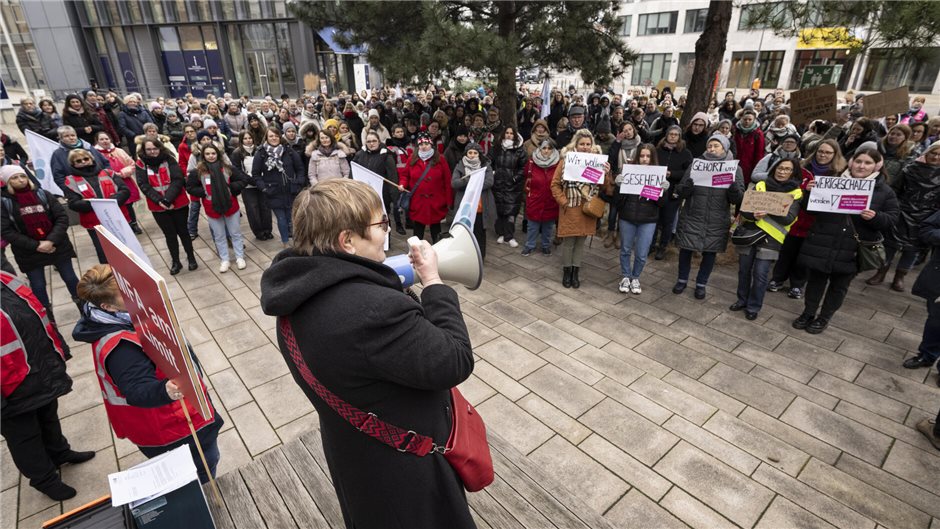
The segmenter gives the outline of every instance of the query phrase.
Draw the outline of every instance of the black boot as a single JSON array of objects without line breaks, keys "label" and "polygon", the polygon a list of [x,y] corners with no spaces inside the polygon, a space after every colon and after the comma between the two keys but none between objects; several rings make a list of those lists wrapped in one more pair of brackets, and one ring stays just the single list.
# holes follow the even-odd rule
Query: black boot
[{"label": "black boot", "polygon": [[50,484],[35,488],[39,491],[55,501],[62,501],[76,497],[76,490],[73,488],[65,484],[60,479]]},{"label": "black boot", "polygon": [[187,255],[188,265],[188,269],[189,271],[193,271],[197,269],[198,267],[198,263],[196,259],[195,255],[189,255],[188,257]]},{"label": "black boot", "polygon": [[143,232],[142,230],[139,226],[137,222],[133,222],[129,225],[131,225],[132,230],[136,235],[140,235],[144,233]]},{"label": "black boot", "polygon": [[564,288],[571,288],[572,284],[572,267],[565,266],[567,267],[563,267],[563,277],[562,284]]},{"label": "black boot", "polygon": [[885,265],[877,270],[875,274],[864,282],[867,284],[870,285],[878,285],[882,284],[889,270],[890,265]]},{"label": "black boot", "polygon": [[182,265],[180,261],[177,260],[172,262],[170,269],[170,275],[177,275],[182,269]]},{"label": "black boot", "polygon": [[56,459],[55,464],[60,467],[64,464],[80,464],[90,460],[95,457],[96,453],[95,451],[86,451],[78,452],[70,449],[69,451],[61,455]]},{"label": "black boot", "polygon": [[579,267],[572,267],[572,271],[571,284],[572,288],[578,289],[580,287],[579,274]]}]

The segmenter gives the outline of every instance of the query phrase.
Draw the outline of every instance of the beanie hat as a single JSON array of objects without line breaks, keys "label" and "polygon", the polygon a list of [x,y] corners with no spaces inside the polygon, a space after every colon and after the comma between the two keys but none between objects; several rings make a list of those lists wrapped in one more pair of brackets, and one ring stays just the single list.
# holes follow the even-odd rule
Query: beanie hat
[{"label": "beanie hat", "polygon": [[432,144],[434,143],[431,139],[430,135],[425,132],[422,132],[417,135],[416,142],[419,145],[423,143]]},{"label": "beanie hat", "polygon": [[467,136],[469,135],[469,131],[467,127],[466,126],[461,124],[456,127],[455,137],[463,135],[463,136]]},{"label": "beanie hat", "polygon": [[722,146],[725,152],[728,153],[730,149],[730,141],[724,134],[716,133],[709,137],[708,142],[715,141],[719,142]]},{"label": "beanie hat", "polygon": [[200,130],[197,134],[197,142],[206,137],[210,137],[211,139],[211,136],[209,132],[205,130]]},{"label": "beanie hat", "polygon": [[375,117],[380,117],[379,113],[377,109],[374,108],[370,110],[369,109],[368,116],[366,117],[370,118],[374,116]]},{"label": "beanie hat", "polygon": [[152,101],[149,106],[149,110],[152,111],[158,109],[162,109],[162,105],[158,102],[156,101]]},{"label": "beanie hat", "polygon": [[609,119],[600,118],[595,128],[595,134],[607,134],[611,133],[611,124]]},{"label": "beanie hat", "polygon": [[576,115],[585,115],[586,112],[584,106],[578,104],[574,104],[569,108],[568,115],[569,118]]},{"label": "beanie hat", "polygon": [[475,151],[480,155],[484,154],[482,147],[477,143],[473,141],[469,141],[464,149],[464,154],[471,150]]},{"label": "beanie hat", "polygon": [[18,174],[27,174],[24,168],[18,165],[14,164],[8,164],[0,167],[0,182],[1,180],[5,186],[10,179],[14,176]]},{"label": "beanie hat", "polygon": [[705,126],[708,127],[709,123],[709,119],[706,113],[700,111],[695,114],[692,118],[693,119],[689,122],[690,124],[698,120],[702,120]]},{"label": "beanie hat", "polygon": [[296,132],[296,126],[291,122],[285,122],[282,126],[282,132],[286,133],[289,130],[295,130]]},{"label": "beanie hat", "polygon": [[218,124],[213,119],[209,118],[208,118],[203,121],[203,125],[206,130],[210,127],[218,127]]}]

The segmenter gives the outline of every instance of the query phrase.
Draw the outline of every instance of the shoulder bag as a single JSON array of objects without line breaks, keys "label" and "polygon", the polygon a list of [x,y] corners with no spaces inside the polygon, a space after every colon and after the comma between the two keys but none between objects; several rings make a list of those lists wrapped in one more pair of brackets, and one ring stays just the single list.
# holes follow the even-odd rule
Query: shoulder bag
[{"label": "shoulder bag", "polygon": [[603,217],[606,205],[606,202],[597,195],[593,196],[581,189],[582,198],[581,209],[583,214],[592,218],[599,219]]},{"label": "shoulder bag", "polygon": [[428,163],[419,179],[416,183],[412,190],[407,190],[401,193],[399,197],[398,208],[408,214],[412,197],[427,175],[433,164]]},{"label": "shoulder bag", "polygon": [[731,235],[731,240],[733,245],[741,247],[747,247],[755,245],[764,240],[766,236],[766,232],[758,227],[752,222],[746,222],[742,221],[735,228]]},{"label": "shoulder bag", "polygon": [[363,411],[348,403],[320,383],[309,369],[299,349],[289,319],[283,316],[278,318],[278,326],[297,371],[319,397],[341,417],[361,432],[403,453],[409,453],[422,457],[432,453],[443,455],[461,479],[467,491],[474,492],[481,490],[494,481],[494,469],[486,435],[486,429],[482,419],[473,407],[462,395],[456,387],[450,390],[452,401],[452,427],[445,446],[438,446],[432,438],[382,421],[373,413]]},{"label": "shoulder bag", "polygon": [[856,263],[859,273],[882,268],[886,261],[886,251],[883,242],[883,238],[876,241],[864,241],[860,239],[851,216],[846,215],[847,221],[852,231],[855,240],[857,244]]}]

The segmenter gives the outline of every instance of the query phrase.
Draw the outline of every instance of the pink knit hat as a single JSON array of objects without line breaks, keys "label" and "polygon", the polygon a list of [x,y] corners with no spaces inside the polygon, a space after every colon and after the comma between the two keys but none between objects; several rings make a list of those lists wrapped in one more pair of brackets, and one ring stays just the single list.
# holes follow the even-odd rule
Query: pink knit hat
[{"label": "pink knit hat", "polygon": [[21,174],[26,174],[26,172],[21,166],[13,164],[8,164],[0,167],[0,182],[1,180],[5,186],[14,175]]}]

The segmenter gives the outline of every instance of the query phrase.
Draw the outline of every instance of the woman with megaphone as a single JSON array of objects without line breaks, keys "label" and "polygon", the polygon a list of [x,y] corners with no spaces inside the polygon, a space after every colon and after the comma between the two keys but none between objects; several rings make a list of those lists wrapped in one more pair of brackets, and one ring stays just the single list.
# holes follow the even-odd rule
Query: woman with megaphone
[{"label": "woman with megaphone", "polygon": [[[324,453],[347,527],[427,527],[474,528],[461,479],[442,454],[433,451],[424,455],[407,452],[412,439],[429,437],[442,449],[451,429],[451,389],[471,375],[474,363],[469,335],[462,317],[457,293],[441,281],[436,250],[423,240],[410,247],[410,259],[422,283],[421,299],[404,291],[397,272],[385,264],[384,241],[390,225],[379,197],[368,184],[352,180],[338,179],[322,182],[300,193],[293,207],[293,245],[276,256],[261,278],[262,311],[277,318],[278,345],[295,380],[318,411]],[[398,450],[374,438],[376,430],[391,424],[409,431]],[[347,414],[352,408],[366,420],[356,424]]]}]

